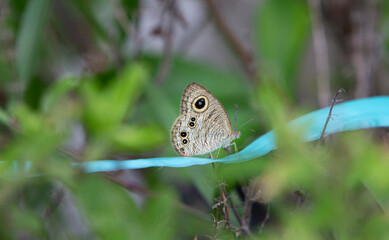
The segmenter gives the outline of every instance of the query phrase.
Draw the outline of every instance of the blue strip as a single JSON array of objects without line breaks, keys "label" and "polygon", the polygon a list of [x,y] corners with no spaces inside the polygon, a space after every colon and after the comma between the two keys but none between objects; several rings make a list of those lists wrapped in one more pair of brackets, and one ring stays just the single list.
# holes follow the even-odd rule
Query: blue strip
[{"label": "blue strip", "polygon": [[[85,172],[89,173],[107,171],[113,171],[125,169],[137,169],[151,167],[187,167],[187,166],[208,164],[214,162],[231,163],[242,162],[257,158],[262,156],[277,148],[275,141],[275,135],[273,130],[260,137],[237,154],[232,154],[224,158],[215,160],[206,158],[186,157],[169,157],[131,160],[120,161],[110,160],[93,161],[82,163],[73,163],[73,165],[83,168]],[[389,127],[389,96],[380,96],[350,101],[335,105],[332,115],[326,130],[326,135],[333,133],[359,129],[379,127]],[[330,108],[328,107],[310,113],[296,119],[288,124],[290,129],[304,129],[306,134],[302,137],[306,141],[313,141],[319,139],[329,113]]]}]

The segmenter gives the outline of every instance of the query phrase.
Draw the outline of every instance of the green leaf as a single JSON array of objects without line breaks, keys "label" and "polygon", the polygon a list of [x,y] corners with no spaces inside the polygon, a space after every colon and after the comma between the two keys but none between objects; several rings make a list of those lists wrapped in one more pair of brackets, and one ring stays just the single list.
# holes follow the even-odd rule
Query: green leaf
[{"label": "green leaf", "polygon": [[190,168],[186,168],[186,173],[191,179],[193,183],[206,202],[211,206],[212,204],[216,186],[218,184],[215,178],[211,179],[214,177],[214,173],[212,169],[212,166],[207,165],[203,165],[201,166],[191,166]]},{"label": "green leaf", "polygon": [[[12,77],[14,72],[13,71],[12,64],[5,59],[3,53],[3,56],[0,56],[0,77],[1,75],[0,84],[2,84],[3,86],[4,83],[9,82]],[[0,51],[4,52],[5,48],[1,47],[0,46]]]},{"label": "green leaf", "polygon": [[176,117],[177,111],[172,105],[170,101],[171,96],[166,93],[166,91],[161,91],[151,83],[150,83],[146,89],[147,103],[145,115],[150,115],[149,119],[150,118],[157,119],[157,121],[161,123],[165,128],[170,130],[171,126],[178,115]]},{"label": "green leaf", "polygon": [[13,224],[14,231],[17,232],[22,233],[20,232],[28,233],[29,236],[33,238],[40,239],[48,237],[45,234],[43,222],[40,218],[35,212],[28,209],[22,209],[19,207],[14,206],[12,209],[8,209],[8,211],[11,211],[11,220]]},{"label": "green leaf", "polygon": [[174,231],[175,209],[176,196],[173,192],[162,188],[157,189],[157,194],[146,200],[141,208],[135,205],[132,195],[128,194],[123,188],[118,185],[95,176],[83,176],[74,187],[75,196],[88,221],[91,228],[95,233],[103,239],[172,239]]},{"label": "green leaf", "polygon": [[0,122],[5,125],[8,126],[10,126],[10,123],[11,119],[8,113],[4,110],[0,108]]},{"label": "green leaf", "polygon": [[85,176],[80,179],[73,189],[75,196],[89,223],[90,228],[102,239],[141,239],[142,233],[141,223],[139,222],[140,212],[129,194],[127,193],[118,185],[95,176]]},{"label": "green leaf", "polygon": [[114,141],[117,145],[118,148],[126,150],[137,151],[149,151],[158,147],[166,143],[167,137],[165,133],[161,127],[157,125],[123,125],[118,128],[114,135]]},{"label": "green leaf", "polygon": [[50,6],[51,0],[30,0],[23,14],[22,23],[17,37],[16,48],[16,59],[17,71],[19,76],[19,80],[23,82],[29,81],[34,72],[34,68],[37,62],[38,58],[37,53],[40,46],[40,42],[42,38],[45,26],[47,22],[47,13]]},{"label": "green leaf", "polygon": [[[91,2],[82,0],[74,0],[72,1],[66,1],[66,3],[70,4],[74,4],[82,14],[82,16],[86,19],[94,33],[100,38],[105,41],[111,41],[110,37],[113,37],[109,35],[107,29],[104,29],[104,24],[106,24],[107,23],[100,19],[99,18],[102,11],[100,10],[106,10],[106,9],[111,7],[112,3],[109,1],[99,0]],[[106,20],[105,17],[104,20]]]},{"label": "green leaf", "polygon": [[45,90],[46,86],[45,82],[40,78],[35,76],[31,78],[27,85],[26,89],[24,92],[24,99],[26,103],[30,108],[35,109],[39,109],[40,105],[41,98]]},{"label": "green leaf", "polygon": [[130,18],[131,18],[133,13],[139,8],[139,0],[121,0],[122,5],[127,14],[127,17]]},{"label": "green leaf", "polygon": [[295,76],[300,62],[300,58],[307,36],[309,29],[309,20],[308,9],[304,1],[266,0],[259,8],[257,15],[255,31],[258,55],[261,57],[263,74],[265,75],[270,74],[283,90],[291,96],[295,85]]},{"label": "green leaf", "polygon": [[140,64],[133,64],[125,67],[120,74],[103,88],[99,87],[96,79],[85,79],[81,90],[81,94],[85,101],[86,107],[84,112],[84,116],[87,123],[87,127],[94,133],[110,131],[117,127],[121,121],[123,121],[125,114],[129,111],[131,112],[132,108],[143,92],[147,79],[147,72]]},{"label": "green leaf", "polygon": [[45,93],[45,94],[42,99],[42,109],[45,113],[46,112],[56,106],[60,100],[61,99],[70,91],[74,89],[78,86],[78,79],[74,77],[66,77],[62,79],[61,79],[55,83],[51,86],[49,88]]},{"label": "green leaf", "polygon": [[143,234],[141,239],[156,239],[165,240],[174,239],[174,234],[176,230],[176,225],[178,224],[177,217],[177,211],[176,207],[177,199],[176,194],[172,191],[163,186],[159,186],[158,191],[158,196],[149,198],[147,202],[141,219],[143,223]]}]

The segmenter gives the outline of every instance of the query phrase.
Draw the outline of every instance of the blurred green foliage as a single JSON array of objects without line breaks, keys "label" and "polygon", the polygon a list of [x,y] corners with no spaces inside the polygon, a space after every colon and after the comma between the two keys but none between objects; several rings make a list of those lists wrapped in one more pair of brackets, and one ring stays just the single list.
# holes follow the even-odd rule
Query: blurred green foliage
[{"label": "blurred green foliage", "polygon": [[[147,52],[128,54],[128,41],[135,41],[124,29],[119,15],[135,25],[142,7],[141,1],[122,0],[108,1],[88,1],[12,0],[5,3],[6,13],[0,22],[0,35],[11,36],[8,43],[2,39],[0,62],[0,227],[0,239],[197,239],[273,239],[385,239],[389,233],[389,175],[388,148],[373,134],[358,132],[341,134],[320,145],[299,142],[299,136],[281,127],[304,111],[296,106],[298,71],[310,31],[309,9],[305,1],[267,0],[260,4],[255,14],[254,26],[256,55],[261,59],[258,79],[248,79],[240,72],[233,69],[223,69],[176,54],[171,59],[168,76],[161,85],[153,83],[164,56]],[[239,106],[237,123],[238,127],[253,119],[251,123],[242,127],[242,137],[236,141],[240,150],[266,130],[277,128],[278,150],[262,158],[239,164],[196,166],[181,169],[163,168],[113,173],[85,174],[70,163],[106,159],[131,159],[164,156],[176,156],[170,144],[169,134],[171,125],[179,112],[178,108],[182,91],[189,82],[197,82],[205,86],[222,102],[234,125],[235,103]],[[247,199],[256,206],[269,206],[269,220],[263,220],[265,215],[251,209],[250,235],[245,236],[241,229],[228,228],[225,221],[216,215],[221,185],[225,187],[235,205],[237,216],[244,216]],[[238,227],[241,221],[229,207],[230,224]],[[388,5],[385,1],[381,21],[387,24],[389,17]],[[389,39],[385,31],[383,42],[387,45]],[[222,151],[219,157],[228,154]]]},{"label": "blurred green foliage", "polygon": [[265,1],[261,7],[257,16],[256,21],[257,28],[255,33],[258,44],[257,51],[263,62],[263,75],[271,78],[285,94],[293,99],[295,94],[296,74],[300,63],[299,59],[303,53],[304,46],[307,42],[307,38],[309,31],[309,13],[305,1],[291,1],[273,0],[271,1]]}]

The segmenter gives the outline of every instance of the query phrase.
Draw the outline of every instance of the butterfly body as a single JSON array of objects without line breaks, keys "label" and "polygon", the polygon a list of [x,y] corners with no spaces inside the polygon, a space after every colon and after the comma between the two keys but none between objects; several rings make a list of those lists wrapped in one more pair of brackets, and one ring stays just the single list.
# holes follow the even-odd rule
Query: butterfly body
[{"label": "butterfly body", "polygon": [[223,147],[227,147],[233,140],[240,137],[240,133],[232,130],[230,121],[226,112],[218,99],[211,94],[206,88],[196,83],[190,83],[185,89],[181,100],[180,115],[173,124],[171,131],[171,138],[174,148],[180,156],[188,156],[205,154]]}]

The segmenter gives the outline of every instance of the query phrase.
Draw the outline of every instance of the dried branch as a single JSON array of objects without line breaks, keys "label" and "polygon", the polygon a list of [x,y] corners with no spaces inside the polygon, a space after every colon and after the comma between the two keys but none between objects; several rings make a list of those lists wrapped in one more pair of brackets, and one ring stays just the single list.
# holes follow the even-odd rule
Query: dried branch
[{"label": "dried branch", "polygon": [[167,29],[163,32],[164,46],[163,51],[162,62],[159,66],[159,68],[157,74],[155,78],[155,82],[157,85],[161,85],[163,83],[167,76],[170,70],[171,63],[173,38],[172,39],[173,31],[173,20],[174,19],[170,18],[168,20],[168,24]]},{"label": "dried branch", "polygon": [[244,48],[239,40],[228,25],[217,7],[214,0],[204,0],[207,4],[209,10],[222,34],[226,37],[225,38],[235,53],[239,58],[245,70],[249,77],[253,80],[257,80],[258,76],[258,68],[252,53]]},{"label": "dried branch", "polygon": [[131,24],[127,17],[127,16],[124,10],[123,6],[121,6],[121,2],[118,0],[112,0],[113,2],[112,1],[114,12],[114,14],[119,23],[119,24],[123,30],[126,34],[128,38],[131,36]]},{"label": "dried branch", "polygon": [[352,20],[354,25],[354,31],[351,37],[351,47],[352,45],[351,61],[355,70],[357,83],[355,93],[355,98],[360,98],[369,96],[371,86],[371,78],[373,74],[377,57],[375,52],[376,40],[375,28],[377,15],[377,7],[374,3],[366,0],[366,3],[354,12]]},{"label": "dried branch", "polygon": [[[157,74],[155,78],[155,83],[158,85],[162,84],[166,78],[170,70],[172,55],[173,42],[174,28],[174,20],[176,20],[180,23],[185,27],[187,26],[187,22],[179,10],[177,6],[176,0],[169,0],[167,1],[162,1],[163,4],[165,4],[161,17],[161,23],[163,22],[162,19],[164,16],[168,16],[166,29],[162,29],[161,31],[164,42],[162,61],[159,67]],[[162,28],[162,26],[158,27]]]},{"label": "dried branch", "polygon": [[201,21],[201,22],[196,25],[180,42],[177,47],[178,51],[184,54],[189,51],[190,45],[191,47],[193,43],[200,35],[201,37],[201,33],[206,27],[210,22],[210,17],[208,16],[209,14],[206,15]]},{"label": "dried branch", "polygon": [[240,216],[232,200],[231,196],[228,195],[227,199],[229,200],[229,203],[232,210],[234,214],[234,215],[238,222],[240,226],[242,225],[242,221]]},{"label": "dried branch", "polygon": [[318,102],[320,107],[326,107],[327,103],[330,98],[330,71],[327,42],[321,9],[321,0],[309,0],[311,21],[312,21],[312,34],[315,56],[315,61],[317,76],[316,81],[317,79]]},{"label": "dried branch", "polygon": [[251,232],[249,226],[250,221],[251,217],[251,213],[253,202],[251,197],[246,193],[245,195],[244,208],[244,213],[241,222],[241,229],[246,235],[251,236]]},{"label": "dried branch", "polygon": [[117,184],[118,184],[126,189],[131,192],[135,192],[143,196],[151,196],[156,194],[154,193],[148,189],[141,186],[138,185],[140,184],[136,184],[126,181],[125,181],[116,176],[116,174],[112,172],[103,172],[104,176],[106,177],[111,181]]},{"label": "dried branch", "polygon": [[230,228],[230,220],[228,208],[228,203],[227,201],[225,188],[223,185],[222,190],[222,192],[220,194],[220,202],[222,205],[222,209],[223,217],[226,223],[226,227],[229,228]]},{"label": "dried branch", "polygon": [[267,210],[264,220],[262,221],[260,226],[259,233],[261,233],[262,232],[264,227],[266,223],[270,218],[270,203],[268,203]]},{"label": "dried branch", "polygon": [[51,200],[49,204],[45,210],[44,210],[43,214],[43,218],[47,220],[53,213],[58,207],[60,204],[64,196],[64,189],[62,188],[59,189],[53,192],[53,195]]}]

